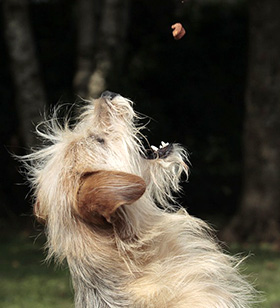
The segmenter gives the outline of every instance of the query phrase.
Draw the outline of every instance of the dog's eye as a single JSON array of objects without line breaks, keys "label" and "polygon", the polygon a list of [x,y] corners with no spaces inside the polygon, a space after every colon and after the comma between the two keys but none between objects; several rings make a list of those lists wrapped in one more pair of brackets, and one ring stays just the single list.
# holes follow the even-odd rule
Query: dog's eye
[{"label": "dog's eye", "polygon": [[103,144],[105,143],[105,140],[102,138],[97,137],[96,140],[98,143]]},{"label": "dog's eye", "polygon": [[88,137],[93,141],[98,142],[100,144],[105,144],[105,139],[102,138],[95,135],[96,134],[92,134]]}]

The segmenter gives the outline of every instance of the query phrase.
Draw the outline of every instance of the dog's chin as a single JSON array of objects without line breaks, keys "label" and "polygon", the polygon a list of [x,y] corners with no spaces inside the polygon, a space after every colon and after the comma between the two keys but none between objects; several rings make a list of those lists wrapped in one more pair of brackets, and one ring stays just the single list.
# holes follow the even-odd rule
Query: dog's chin
[{"label": "dog's chin", "polygon": [[158,159],[164,159],[168,157],[173,151],[173,144],[172,144],[161,142],[161,144],[158,148],[154,146],[152,146],[148,149],[145,149],[142,155],[145,159],[151,160]]}]

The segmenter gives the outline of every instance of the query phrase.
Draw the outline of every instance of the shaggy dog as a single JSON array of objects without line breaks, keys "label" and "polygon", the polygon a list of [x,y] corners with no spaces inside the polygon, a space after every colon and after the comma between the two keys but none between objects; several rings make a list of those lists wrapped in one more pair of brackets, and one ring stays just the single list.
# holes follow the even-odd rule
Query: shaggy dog
[{"label": "shaggy dog", "polygon": [[72,277],[77,308],[231,308],[240,308],[251,307],[254,290],[239,273],[237,260],[224,253],[219,247],[206,224],[202,221],[189,215],[184,209],[172,206],[176,203],[172,194],[180,190],[179,181],[182,173],[188,174],[186,151],[178,144],[162,144],[159,149],[153,147],[147,151],[143,147],[140,121],[140,116],[134,112],[131,101],[120,96],[107,91],[100,98],[88,103],[74,128],[66,123],[62,126],[58,123],[55,114],[51,120],[45,122],[45,130],[37,132],[45,141],[45,145],[24,158],[35,197],[34,213],[38,220],[44,223],[47,238],[48,258],[54,257],[59,263],[66,259]]}]

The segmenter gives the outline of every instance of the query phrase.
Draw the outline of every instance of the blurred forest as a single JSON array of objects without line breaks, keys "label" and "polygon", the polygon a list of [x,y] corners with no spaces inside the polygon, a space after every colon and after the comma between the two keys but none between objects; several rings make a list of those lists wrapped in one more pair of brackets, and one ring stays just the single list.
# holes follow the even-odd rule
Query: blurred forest
[{"label": "blurred forest", "polygon": [[[224,237],[231,240],[250,241],[279,241],[280,237],[280,65],[280,4],[278,0],[255,1],[237,0],[105,0],[0,0],[0,98],[2,120],[0,127],[1,147],[0,226],[4,229],[7,223],[15,225],[27,221],[32,212],[29,190],[19,172],[21,166],[12,158],[11,153],[22,155],[37,142],[32,132],[44,114],[54,105],[67,103],[67,111],[74,102],[78,105],[82,98],[97,97],[103,90],[108,89],[130,98],[136,103],[136,110],[152,118],[147,134],[151,143],[157,145],[161,140],[181,143],[190,151],[191,171],[189,183],[185,183],[181,201],[190,213],[202,217],[222,217],[225,227]],[[181,40],[175,41],[172,36],[171,24],[181,22],[188,33]]]}]

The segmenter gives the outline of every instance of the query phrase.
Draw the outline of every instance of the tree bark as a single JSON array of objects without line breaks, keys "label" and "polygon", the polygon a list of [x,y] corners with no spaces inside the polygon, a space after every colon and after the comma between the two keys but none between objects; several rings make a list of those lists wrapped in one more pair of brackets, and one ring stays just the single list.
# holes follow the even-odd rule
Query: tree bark
[{"label": "tree bark", "polygon": [[46,101],[44,90],[42,84],[39,70],[39,66],[36,55],[34,40],[32,34],[29,17],[28,2],[27,0],[3,0],[3,9],[5,24],[5,34],[11,65],[11,69],[15,87],[16,102],[17,110],[20,122],[20,132],[21,138],[26,146],[32,146],[36,144],[36,139],[33,133],[34,129],[34,123],[38,123],[40,119],[40,111],[43,111]]},{"label": "tree bark", "polygon": [[94,98],[99,96],[103,91],[107,89],[108,80],[112,79],[115,81],[122,77],[120,75],[125,48],[125,38],[127,30],[128,20],[129,0],[106,0],[104,3],[101,20],[100,29],[100,34],[96,53],[95,54],[95,68],[91,76],[88,87],[89,87],[89,96]]},{"label": "tree bark", "polygon": [[280,128],[280,64],[279,60],[280,50],[280,0],[253,0],[249,2],[250,24],[250,32],[249,69],[246,102],[247,115],[245,120],[244,149],[244,179],[243,192],[240,209],[225,232],[226,238],[246,241],[250,240],[257,241],[280,241],[280,140],[279,136]]},{"label": "tree bark", "polygon": [[84,98],[88,96],[88,86],[91,75],[94,68],[94,55],[96,51],[96,47],[98,39],[100,16],[102,8],[102,0],[79,0],[77,3],[77,12],[76,21],[77,27],[77,70],[74,79],[73,83],[76,94]]}]

